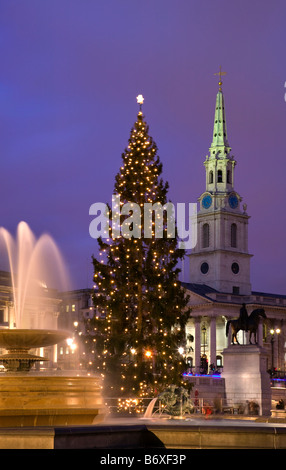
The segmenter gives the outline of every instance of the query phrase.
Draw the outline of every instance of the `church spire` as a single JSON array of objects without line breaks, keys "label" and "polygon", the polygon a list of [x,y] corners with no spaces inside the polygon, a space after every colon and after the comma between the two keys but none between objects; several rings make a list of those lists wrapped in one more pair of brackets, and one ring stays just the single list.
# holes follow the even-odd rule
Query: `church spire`
[{"label": "church spire", "polygon": [[226,75],[226,72],[222,72],[220,66],[220,71],[214,75],[219,75],[219,89],[216,98],[216,102],[214,123],[212,141],[210,149],[210,157],[219,158],[223,158],[228,155],[231,149],[228,142],[226,120],[225,111],[224,98],[222,90],[222,81],[221,79],[222,75]]},{"label": "church spire", "polygon": [[216,96],[215,114],[214,121],[212,140],[209,152],[204,163],[206,171],[206,191],[214,194],[217,193],[228,193],[234,190],[234,169],[236,162],[231,154],[231,148],[228,141],[225,109],[224,96],[222,90],[222,76],[227,74],[222,71],[220,66],[220,71],[214,75],[219,75],[219,89]]}]

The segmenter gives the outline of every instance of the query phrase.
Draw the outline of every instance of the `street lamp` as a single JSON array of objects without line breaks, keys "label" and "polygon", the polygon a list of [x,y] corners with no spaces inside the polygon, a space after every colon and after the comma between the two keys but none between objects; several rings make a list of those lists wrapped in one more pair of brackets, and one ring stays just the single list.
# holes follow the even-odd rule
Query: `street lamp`
[{"label": "street lamp", "polygon": [[206,353],[206,336],[207,330],[205,325],[204,323],[202,327],[203,341],[203,354],[201,357],[201,366],[202,372],[203,374],[207,374],[208,370],[208,367]]},{"label": "street lamp", "polygon": [[280,366],[279,357],[279,335],[281,331],[278,327],[276,330],[277,338],[277,368],[280,369],[279,364]]},{"label": "street lamp", "polygon": [[277,365],[279,369],[279,335],[281,331],[280,328],[275,328],[277,329],[270,329],[271,339],[271,347],[272,361],[271,368],[272,374],[274,371],[274,336],[275,332],[278,336],[277,337],[278,342],[277,343]]}]

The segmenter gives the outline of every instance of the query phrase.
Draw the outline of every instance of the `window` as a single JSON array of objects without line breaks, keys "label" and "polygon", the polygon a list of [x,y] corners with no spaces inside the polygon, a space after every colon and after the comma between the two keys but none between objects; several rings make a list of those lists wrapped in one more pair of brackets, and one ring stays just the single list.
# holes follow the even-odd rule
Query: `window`
[{"label": "window", "polygon": [[237,246],[237,226],[234,222],[232,225],[231,223],[231,247],[236,248]]},{"label": "window", "polygon": [[213,173],[212,169],[209,173],[209,184],[212,184],[213,182]]},{"label": "window", "polygon": [[234,274],[238,274],[239,272],[239,267],[238,263],[234,262],[231,267],[231,269]]},{"label": "window", "polygon": [[236,286],[233,286],[233,292],[232,293],[236,295],[239,295],[240,291],[240,288]]},{"label": "window", "polygon": [[72,312],[75,312],[76,311],[76,307],[74,303],[72,306]]},{"label": "window", "polygon": [[193,358],[190,356],[188,356],[187,359],[187,363],[189,368],[192,368],[193,366]]},{"label": "window", "polygon": [[227,170],[227,183],[229,183],[230,185],[231,181],[231,174],[230,170]]},{"label": "window", "polygon": [[69,311],[69,305],[66,305],[66,313],[70,312]]},{"label": "window", "polygon": [[207,262],[204,262],[203,264],[202,262],[201,269],[202,274],[207,274],[209,270],[209,266]]},{"label": "window", "polygon": [[222,356],[218,355],[216,357],[216,363],[217,367],[222,367]]},{"label": "window", "polygon": [[0,324],[4,323],[4,309],[0,309]]},{"label": "window", "polygon": [[203,248],[205,248],[209,247],[209,224],[207,223],[206,222],[203,226],[202,240],[202,244]]},{"label": "window", "polygon": [[217,177],[217,179],[218,183],[222,183],[223,182],[222,171],[223,170],[218,170]]}]

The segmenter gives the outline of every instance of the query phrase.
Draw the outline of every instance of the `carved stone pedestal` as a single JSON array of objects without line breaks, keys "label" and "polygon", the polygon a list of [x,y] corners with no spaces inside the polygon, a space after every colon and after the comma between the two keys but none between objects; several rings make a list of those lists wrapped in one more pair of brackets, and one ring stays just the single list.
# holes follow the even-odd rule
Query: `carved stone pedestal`
[{"label": "carved stone pedestal", "polygon": [[229,405],[240,405],[244,408],[246,413],[255,414],[256,410],[259,415],[269,416],[271,413],[271,395],[270,378],[267,369],[266,352],[261,346],[255,345],[231,345],[223,351],[224,363],[223,372],[222,376],[225,380],[225,384],[226,398]]}]

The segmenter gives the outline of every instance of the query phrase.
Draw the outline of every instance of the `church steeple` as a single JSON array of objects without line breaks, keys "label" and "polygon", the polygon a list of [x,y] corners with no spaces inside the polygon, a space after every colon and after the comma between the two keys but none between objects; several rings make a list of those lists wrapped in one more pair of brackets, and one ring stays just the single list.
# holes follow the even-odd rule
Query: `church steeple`
[{"label": "church steeple", "polygon": [[248,252],[248,221],[249,217],[246,212],[247,207],[244,203],[241,209],[241,198],[234,188],[234,170],[236,162],[231,154],[227,133],[225,108],[221,77],[225,73],[220,70],[219,88],[216,97],[215,115],[212,142],[204,163],[206,174],[206,186],[205,190],[198,199],[200,205],[197,217],[198,232],[197,237],[198,242],[190,255],[190,279],[192,283],[205,284],[216,289],[221,292],[249,295],[251,291],[250,274],[250,260],[251,256]]}]

